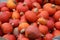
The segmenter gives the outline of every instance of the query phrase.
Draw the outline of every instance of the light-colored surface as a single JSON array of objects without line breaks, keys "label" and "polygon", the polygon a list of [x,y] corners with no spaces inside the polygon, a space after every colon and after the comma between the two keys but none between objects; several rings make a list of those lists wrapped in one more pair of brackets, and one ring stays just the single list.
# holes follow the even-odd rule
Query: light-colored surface
[{"label": "light-colored surface", "polygon": [[0,4],[2,2],[6,2],[8,0],[0,0]]}]

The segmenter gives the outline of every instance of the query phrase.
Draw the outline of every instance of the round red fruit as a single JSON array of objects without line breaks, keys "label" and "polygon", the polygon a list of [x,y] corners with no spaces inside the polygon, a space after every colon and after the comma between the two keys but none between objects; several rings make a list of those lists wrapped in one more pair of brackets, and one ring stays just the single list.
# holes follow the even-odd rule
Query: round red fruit
[{"label": "round red fruit", "polygon": [[58,11],[54,14],[53,18],[54,17],[56,21],[59,21],[60,17],[60,11]]},{"label": "round red fruit", "polygon": [[2,37],[8,40],[16,40],[15,36],[11,34],[7,34]]},{"label": "round red fruit", "polygon": [[9,22],[12,26],[17,27],[19,25],[19,21],[21,20],[17,19],[10,19]]},{"label": "round red fruit", "polygon": [[44,40],[52,40],[54,36],[51,34],[49,33],[45,35]]},{"label": "round red fruit", "polygon": [[25,14],[26,19],[30,22],[35,22],[37,20],[37,16],[34,12],[30,11],[27,11]]},{"label": "round red fruit", "polygon": [[21,12],[25,12],[29,9],[25,2],[23,3],[19,2],[16,8],[17,11]]},{"label": "round red fruit", "polygon": [[2,6],[1,11],[9,11],[9,8],[5,7],[3,7]]},{"label": "round red fruit", "polygon": [[48,32],[48,27],[44,25],[39,25],[39,31],[43,34],[49,33]]},{"label": "round red fruit", "polygon": [[59,36],[60,34],[60,30],[54,30],[53,33],[54,38],[55,36]]},{"label": "round red fruit", "polygon": [[50,20],[47,21],[47,26],[49,29],[53,29],[54,27],[54,21]]},{"label": "round red fruit", "polygon": [[11,15],[11,12],[7,11],[3,12],[0,12],[0,21],[2,22],[6,22],[10,19]]},{"label": "round red fruit", "polygon": [[48,19],[49,17],[49,13],[46,11],[42,11],[40,12],[42,13],[38,14],[38,18],[42,17]]},{"label": "round red fruit", "polygon": [[56,29],[60,30],[60,22],[56,22],[55,25]]},{"label": "round red fruit", "polygon": [[13,28],[11,24],[7,23],[3,23],[1,27],[1,28],[4,34],[5,33],[11,33],[13,30]]},{"label": "round red fruit", "polygon": [[49,14],[49,15],[53,15],[56,11],[56,5],[50,3],[46,3],[43,7],[43,9],[47,11]]},{"label": "round red fruit", "polygon": [[39,3],[37,2],[33,2],[35,3],[32,3],[33,8],[36,8],[40,9],[41,7]]}]

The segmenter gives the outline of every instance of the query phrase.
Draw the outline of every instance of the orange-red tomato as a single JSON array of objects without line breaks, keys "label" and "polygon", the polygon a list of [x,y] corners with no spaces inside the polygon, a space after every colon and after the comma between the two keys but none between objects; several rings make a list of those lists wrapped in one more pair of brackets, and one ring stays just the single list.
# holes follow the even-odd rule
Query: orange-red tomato
[{"label": "orange-red tomato", "polygon": [[29,8],[30,10],[32,8],[32,4],[31,0],[24,0],[24,1]]},{"label": "orange-red tomato", "polygon": [[47,24],[47,20],[41,17],[41,19],[40,17],[37,21],[38,24],[40,24],[46,25]]},{"label": "orange-red tomato", "polygon": [[1,2],[0,4],[0,8],[8,6],[6,4],[8,3],[4,2]]},{"label": "orange-red tomato", "polygon": [[47,22],[47,26],[49,29],[53,29],[54,27],[54,21],[52,20],[48,20]]},{"label": "orange-red tomato", "polygon": [[9,23],[3,23],[1,27],[1,28],[4,34],[5,33],[11,33],[13,30],[13,28],[11,24]]},{"label": "orange-red tomato", "polygon": [[37,2],[37,0],[31,0],[32,3]]},{"label": "orange-red tomato", "polygon": [[51,34],[49,33],[45,35],[44,40],[52,40],[54,36]]},{"label": "orange-red tomato", "polygon": [[39,13],[40,13],[44,10],[42,9],[43,8],[39,9]]},{"label": "orange-red tomato", "polygon": [[2,6],[1,11],[9,11],[9,8],[7,7],[3,7]]},{"label": "orange-red tomato", "polygon": [[19,25],[19,21],[21,20],[17,19],[10,19],[9,22],[13,27],[17,27]]},{"label": "orange-red tomato", "polygon": [[19,34],[18,38],[16,39],[19,40],[30,40],[23,35],[24,34]]},{"label": "orange-red tomato", "polygon": [[33,2],[35,3],[32,3],[33,8],[36,8],[40,9],[41,7],[39,3],[37,2]]},{"label": "orange-red tomato", "polygon": [[29,25],[27,22],[23,22],[19,24],[18,29],[20,31],[27,28]]},{"label": "orange-red tomato", "polygon": [[27,38],[22,38],[22,40],[30,40]]},{"label": "orange-red tomato", "polygon": [[60,19],[60,11],[58,11],[53,15],[55,16],[53,16],[56,21],[59,21]]},{"label": "orange-red tomato", "polygon": [[12,18],[15,19],[19,19],[20,17],[20,13],[19,15],[18,11],[14,11],[12,14]]},{"label": "orange-red tomato", "polygon": [[32,11],[36,14],[38,15],[39,13],[39,9],[37,8],[33,8]]},{"label": "orange-red tomato", "polygon": [[59,9],[60,11],[60,6],[58,5],[56,5],[57,12]]},{"label": "orange-red tomato", "polygon": [[2,37],[8,40],[16,40],[16,37],[14,35],[10,34],[7,34]]},{"label": "orange-red tomato", "polygon": [[46,19],[50,18],[49,17],[49,13],[46,11],[42,11],[40,12],[42,13],[38,14],[38,18],[42,17]]},{"label": "orange-red tomato", "polygon": [[24,14],[22,17],[21,15],[21,19],[19,23],[26,22],[28,21],[26,19]]},{"label": "orange-red tomato", "polygon": [[34,12],[30,11],[26,11],[28,12],[25,12],[25,16],[28,21],[31,22],[35,22],[37,20],[37,16]]},{"label": "orange-red tomato", "polygon": [[34,23],[29,26],[28,27],[25,32],[25,36],[31,39],[39,38],[40,37],[40,33],[36,23]]},{"label": "orange-red tomato", "polygon": [[47,11],[50,15],[53,15],[56,11],[56,5],[50,3],[46,3],[43,7],[43,9]]},{"label": "orange-red tomato", "polygon": [[60,22],[56,22],[55,25],[56,29],[60,30]]},{"label": "orange-red tomato", "polygon": [[16,8],[17,11],[20,12],[25,12],[29,9],[27,5],[25,4],[27,3],[23,3],[19,2]]},{"label": "orange-red tomato", "polygon": [[43,40],[43,38],[36,38],[38,39],[34,39],[37,40]]},{"label": "orange-red tomato", "polygon": [[54,30],[52,34],[54,35],[52,36],[59,36],[60,34],[60,30]]},{"label": "orange-red tomato", "polygon": [[8,22],[11,16],[11,12],[7,11],[3,11],[5,12],[0,12],[0,21],[3,22]]},{"label": "orange-red tomato", "polygon": [[49,33],[48,32],[48,27],[44,25],[39,25],[39,31],[43,34]]},{"label": "orange-red tomato", "polygon": [[16,7],[16,5],[13,0],[8,0],[7,3],[7,7],[11,9],[15,9]]},{"label": "orange-red tomato", "polygon": [[56,36],[59,36],[60,34],[60,0],[7,0],[7,2],[0,2],[0,35],[1,37],[0,38],[8,40],[54,40],[52,39]]}]

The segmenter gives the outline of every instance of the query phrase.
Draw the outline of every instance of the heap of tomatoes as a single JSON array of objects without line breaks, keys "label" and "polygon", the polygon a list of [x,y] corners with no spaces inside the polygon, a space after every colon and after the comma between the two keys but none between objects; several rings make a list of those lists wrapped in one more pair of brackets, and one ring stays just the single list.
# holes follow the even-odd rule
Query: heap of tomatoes
[{"label": "heap of tomatoes", "polygon": [[54,40],[52,39],[56,36],[59,36],[60,34],[60,0],[7,0],[6,4],[5,2],[1,2],[0,5],[0,38],[4,39],[5,40]]}]

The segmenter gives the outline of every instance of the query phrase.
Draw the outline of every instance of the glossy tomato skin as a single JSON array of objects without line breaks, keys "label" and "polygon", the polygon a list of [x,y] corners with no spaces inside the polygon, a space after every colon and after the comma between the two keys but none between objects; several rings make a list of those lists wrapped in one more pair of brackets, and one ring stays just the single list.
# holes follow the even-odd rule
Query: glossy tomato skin
[{"label": "glossy tomato skin", "polygon": [[30,22],[35,22],[37,20],[37,16],[34,12],[30,11],[27,11],[25,14],[26,19]]},{"label": "glossy tomato skin", "polygon": [[9,23],[3,23],[1,27],[1,28],[3,32],[3,33],[7,34],[8,33],[12,33],[13,29],[12,25]]}]

